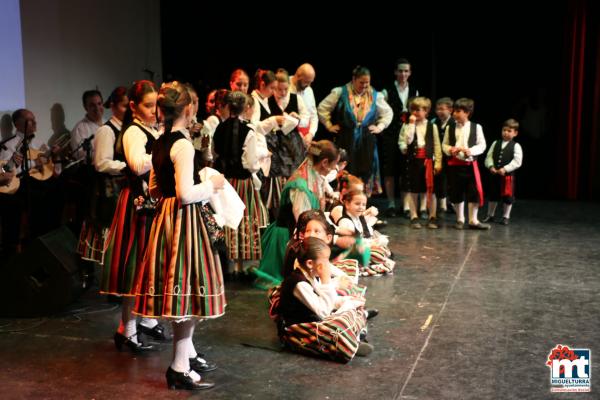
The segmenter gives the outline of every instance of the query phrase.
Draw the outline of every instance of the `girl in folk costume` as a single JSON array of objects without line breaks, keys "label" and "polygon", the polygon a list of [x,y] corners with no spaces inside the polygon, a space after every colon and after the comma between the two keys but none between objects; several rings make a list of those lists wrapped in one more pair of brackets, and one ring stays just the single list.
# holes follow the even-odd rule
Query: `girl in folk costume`
[{"label": "girl in folk costume", "polygon": [[194,167],[194,149],[187,129],[193,116],[190,94],[182,84],[172,82],[161,87],[157,102],[164,120],[165,132],[155,143],[153,147],[150,187],[153,196],[159,198],[150,234],[142,271],[137,278],[137,297],[135,312],[144,316],[171,319],[174,336],[174,358],[166,373],[168,388],[197,390],[211,388],[214,384],[202,381],[199,374],[216,368],[215,364],[210,364],[199,358],[192,341],[196,318],[215,318],[224,314],[226,305],[224,287],[219,259],[213,250],[207,222],[214,218],[208,208],[203,207],[202,202],[207,201],[214,192],[224,187],[224,175],[216,175],[201,183],[198,172]]},{"label": "girl in folk costume", "polygon": [[416,97],[410,101],[409,107],[411,112],[408,123],[403,125],[400,133],[398,145],[402,153],[406,158],[406,172],[403,181],[403,191],[407,193],[410,213],[410,227],[418,229],[422,227],[418,221],[417,208],[419,193],[426,194],[429,216],[428,229],[438,229],[436,214],[437,203],[434,191],[434,175],[439,174],[442,168],[442,154],[440,140],[437,125],[427,120],[427,116],[431,107],[431,101],[425,97]]},{"label": "girl in folk costume", "polygon": [[116,140],[122,128],[122,122],[129,103],[126,87],[116,87],[104,104],[104,108],[110,108],[112,112],[111,118],[95,132],[93,148],[95,149],[93,160],[93,164],[96,171],[95,191],[89,218],[84,221],[80,237],[78,251],[81,255],[82,259],[95,261],[102,265],[104,261],[104,252],[105,236],[111,224],[121,187],[125,182],[123,171],[128,165],[123,161],[114,159],[115,147]]},{"label": "girl in folk costume", "polygon": [[330,94],[319,104],[318,109],[319,118],[329,132],[333,133],[336,138],[336,144],[347,151],[349,160],[348,171],[362,179],[366,185],[368,195],[381,193],[376,135],[382,132],[391,122],[393,113],[383,96],[370,86],[370,72],[367,68],[358,66],[354,69],[352,81],[341,87],[334,88]]},{"label": "girl in folk costume", "polygon": [[240,91],[244,93],[244,94],[248,94],[249,84],[249,77],[247,73],[242,69],[237,69],[232,72],[230,77],[230,81],[229,83],[231,91]]},{"label": "girl in folk costume", "polygon": [[326,181],[324,177],[336,167],[339,157],[338,149],[332,142],[324,140],[316,142],[312,142],[308,150],[308,156],[300,166],[292,175],[283,189],[280,201],[280,211],[276,220],[268,226],[263,235],[262,242],[263,256],[259,268],[256,272],[260,279],[268,282],[256,282],[260,286],[267,287],[279,284],[282,280],[282,269],[286,246],[293,233],[299,215],[306,210],[315,209],[323,209],[325,204],[324,196]]},{"label": "girl in folk costume", "polygon": [[132,312],[135,300],[135,278],[142,263],[152,218],[147,185],[151,164],[151,146],[159,135],[153,127],[156,123],[156,105],[157,93],[153,82],[142,80],[134,83],[128,94],[129,102],[115,149],[115,159],[125,162],[127,166],[124,171],[127,179],[118,198],[115,212],[107,238],[108,242],[100,287],[100,293],[124,296],[122,303],[122,316],[120,325],[114,337],[116,348],[121,349],[124,345],[135,352],[150,350],[152,346],[143,344],[137,337],[139,330],[157,339],[165,340],[164,329],[156,320],[144,318],[136,330],[136,319]]},{"label": "girl in folk costume", "polygon": [[[199,159],[204,166],[208,166],[212,165],[214,161],[213,146],[213,138],[215,130],[220,123],[228,118],[228,110],[225,104],[225,97],[229,91],[225,89],[221,89],[210,92],[207,98],[207,118],[201,122],[197,122],[195,117],[193,121],[190,129],[190,135],[195,149],[201,153]],[[191,89],[192,100],[194,105],[194,100],[197,96],[195,91]],[[189,89],[192,87],[185,85]],[[197,114],[197,107],[195,109]]]},{"label": "girl in folk costume", "polygon": [[[269,150],[272,154],[272,165],[267,175],[259,174],[259,179],[262,181],[260,189],[261,197],[266,208],[269,212],[270,221],[276,217],[279,205],[279,199],[283,185],[285,184],[285,177],[283,169],[284,163],[279,154],[282,150],[280,144],[280,137],[283,133],[279,131],[282,126],[285,119],[282,115],[275,115],[271,108],[272,104],[271,99],[278,85],[276,76],[271,70],[266,70],[258,69],[255,74],[255,88],[251,95],[254,100],[254,105],[252,115],[250,121],[255,130],[263,134],[266,138]],[[286,132],[290,132],[293,127],[286,126]]]},{"label": "girl in folk costume", "polygon": [[343,208],[342,215],[336,222],[338,229],[338,233],[349,234],[357,237],[357,245],[355,248],[355,253],[350,252],[346,255],[342,255],[340,258],[358,258],[363,260],[362,271],[363,276],[377,275],[385,273],[390,273],[394,270],[395,262],[390,258],[391,253],[387,246],[388,244],[388,238],[373,230],[367,221],[365,217],[367,198],[363,192],[354,189],[346,191],[342,198]]},{"label": "girl in folk costume", "polygon": [[[319,210],[309,210],[302,213],[299,217],[293,238],[289,241],[286,250],[283,272],[284,278],[290,275],[296,267],[296,259],[299,253],[302,241],[310,237],[316,237],[324,241],[329,245],[333,243],[335,227],[329,223],[323,211]],[[354,293],[358,293],[362,296],[366,288],[357,286],[359,275],[359,266],[357,260],[343,260],[331,264],[332,277],[335,283],[336,290],[342,295],[349,293],[350,289]]]},{"label": "girl in folk costume", "polygon": [[273,95],[268,98],[268,104],[271,115],[281,116],[285,118],[282,128],[272,132],[266,136],[267,143],[269,150],[272,154],[269,177],[265,179],[265,187],[262,191],[265,202],[271,216],[271,220],[275,219],[278,213],[281,191],[287,180],[305,158],[305,145],[303,138],[298,129],[301,120],[308,121],[308,114],[304,106],[302,98],[289,92],[289,76],[286,70],[281,69],[276,72],[276,83]]},{"label": "girl in folk costume", "polygon": [[311,236],[303,241],[298,258],[297,268],[282,282],[281,297],[276,311],[280,318],[279,327],[280,340],[293,351],[326,358],[343,363],[349,362],[360,349],[360,355],[366,355],[374,349],[370,344],[360,342],[360,335],[366,325],[366,313],[364,309],[364,299],[351,296],[338,296],[332,282],[329,259],[330,255],[330,248],[323,240]]},{"label": "girl in folk costume", "polygon": [[268,156],[268,151],[262,139],[263,146],[259,146],[261,135],[254,132],[250,126],[241,119],[241,114],[245,111],[246,95],[241,92],[237,91],[228,93],[225,100],[230,114],[229,118],[217,127],[214,138],[214,149],[217,156],[215,165],[218,170],[224,174],[236,191],[246,206],[242,220],[237,230],[225,227],[226,242],[228,249],[229,259],[235,261],[235,274],[243,274],[243,260],[258,260],[262,258],[260,229],[268,224],[268,215],[253,181],[252,174],[258,171],[259,167],[258,160]]}]

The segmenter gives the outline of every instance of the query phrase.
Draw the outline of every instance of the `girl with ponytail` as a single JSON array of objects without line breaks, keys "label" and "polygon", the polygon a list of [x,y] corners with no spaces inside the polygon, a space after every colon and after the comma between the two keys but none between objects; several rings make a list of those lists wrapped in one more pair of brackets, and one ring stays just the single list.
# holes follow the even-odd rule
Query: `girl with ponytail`
[{"label": "girl with ponytail", "polygon": [[152,145],[158,136],[158,132],[154,128],[156,121],[156,105],[157,93],[153,81],[142,80],[135,82],[126,95],[129,99],[115,147],[114,158],[125,163],[124,174],[126,178],[119,197],[107,238],[107,244],[100,288],[100,292],[104,294],[123,296],[121,324],[114,336],[115,346],[120,350],[124,347],[135,353],[151,350],[153,346],[144,344],[139,340],[138,330],[158,340],[166,340],[164,329],[156,320],[143,318],[140,324],[136,326],[136,319],[132,312],[135,300],[134,280],[137,273],[141,267],[151,222],[151,208],[142,207],[149,204],[148,185],[149,172],[151,168],[151,153]]},{"label": "girl with ponytail", "polygon": [[210,207],[206,203],[212,194],[224,186],[224,175],[216,174],[202,183],[194,162],[195,151],[187,128],[193,117],[192,101],[188,90],[177,81],[161,85],[157,100],[164,127],[164,133],[154,144],[152,154],[152,168],[150,178],[150,190],[153,197],[158,198],[142,269],[136,278],[137,297],[135,312],[145,317],[170,319],[172,323],[174,350],[173,360],[166,373],[167,388],[195,390],[207,389],[215,385],[201,380],[200,373],[214,370],[217,366],[199,357],[192,342],[196,320],[200,318],[214,318],[222,316],[225,311],[225,291],[219,258],[214,250],[205,220],[209,220]]}]

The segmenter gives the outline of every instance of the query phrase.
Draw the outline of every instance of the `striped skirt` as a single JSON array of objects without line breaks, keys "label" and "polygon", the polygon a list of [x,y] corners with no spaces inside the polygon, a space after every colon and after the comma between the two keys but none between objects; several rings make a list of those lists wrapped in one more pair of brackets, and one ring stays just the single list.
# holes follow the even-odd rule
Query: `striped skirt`
[{"label": "striped skirt", "polygon": [[100,293],[106,294],[130,296],[135,296],[134,284],[136,274],[143,260],[148,235],[152,220],[150,216],[136,213],[130,188],[125,186],[120,193],[111,226],[106,239],[107,243],[100,287]]},{"label": "striped skirt", "polygon": [[280,199],[282,190],[285,185],[287,178],[283,176],[277,176],[275,177],[265,177],[263,181],[263,185],[261,188],[261,193],[263,202],[267,210],[278,209],[280,205]]},{"label": "striped skirt", "polygon": [[94,223],[91,220],[87,219],[83,222],[79,238],[77,248],[77,252],[83,260],[98,262],[97,263],[103,266],[109,229]]},{"label": "striped skirt", "polygon": [[145,317],[182,318],[198,317],[203,318],[215,318],[224,314],[226,304],[224,283],[218,254],[213,252],[211,242],[201,214],[201,206],[197,203],[182,206],[176,198],[172,197],[160,201],[153,221],[144,262],[136,283],[137,294],[134,312]]},{"label": "striped skirt", "polygon": [[239,225],[237,231],[225,226],[225,239],[228,250],[228,258],[231,260],[258,260],[262,258],[260,228],[267,227],[269,218],[267,211],[263,204],[259,192],[255,189],[251,178],[245,179],[239,179],[231,178],[229,181],[236,191],[246,206],[243,217]]},{"label": "striped skirt", "polygon": [[288,326],[283,329],[281,339],[290,349],[299,353],[326,358],[337,362],[346,363],[352,360],[359,346],[359,336],[361,331],[366,325],[366,318],[364,312],[360,309],[353,309],[328,317],[322,321],[296,324]]}]

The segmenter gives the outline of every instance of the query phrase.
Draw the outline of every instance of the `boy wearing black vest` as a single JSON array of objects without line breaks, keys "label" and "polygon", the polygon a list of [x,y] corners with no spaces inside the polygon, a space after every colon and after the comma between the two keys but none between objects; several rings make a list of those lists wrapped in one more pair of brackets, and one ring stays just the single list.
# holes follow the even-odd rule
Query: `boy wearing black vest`
[{"label": "boy wearing black vest", "polygon": [[477,157],[485,152],[486,146],[485,139],[481,125],[468,121],[474,110],[474,101],[467,98],[460,98],[454,104],[453,115],[456,125],[447,127],[444,137],[442,147],[443,152],[448,156],[448,176],[449,198],[455,209],[457,221],[454,228],[462,230],[465,222],[464,207],[465,197],[468,203],[469,229],[489,230],[490,225],[479,222],[477,215],[479,207],[483,205],[483,191],[477,161]]},{"label": "boy wearing black vest", "polygon": [[503,205],[503,216],[499,223],[503,225],[508,225],[510,217],[510,213],[514,202],[514,171],[521,167],[523,155],[521,146],[513,140],[518,135],[519,123],[513,119],[508,119],[503,123],[502,132],[502,141],[498,140],[494,141],[487,154],[485,161],[485,165],[492,174],[489,189],[488,216],[482,221],[487,222],[494,222],[494,216],[498,201],[502,199]]},{"label": "boy wearing black vest", "polygon": [[408,123],[403,126],[401,130],[398,144],[401,152],[406,158],[406,169],[403,181],[403,191],[407,192],[410,215],[410,228],[421,228],[417,214],[417,202],[419,193],[426,195],[429,212],[429,222],[427,227],[431,229],[437,229],[436,212],[437,206],[436,197],[433,192],[434,186],[434,169],[437,175],[442,169],[442,155],[438,130],[435,124],[426,120],[431,107],[431,100],[425,97],[416,97],[410,101],[409,107],[411,112]]},{"label": "boy wearing black vest", "polygon": [[[436,106],[435,111],[436,117],[431,120],[437,127],[441,136],[446,130],[447,126],[451,126],[456,125],[451,115],[452,115],[454,101],[448,97],[442,97],[436,101]],[[442,171],[434,176],[434,187],[436,198],[440,212],[448,212],[447,201],[447,156],[443,153],[442,160]]]}]

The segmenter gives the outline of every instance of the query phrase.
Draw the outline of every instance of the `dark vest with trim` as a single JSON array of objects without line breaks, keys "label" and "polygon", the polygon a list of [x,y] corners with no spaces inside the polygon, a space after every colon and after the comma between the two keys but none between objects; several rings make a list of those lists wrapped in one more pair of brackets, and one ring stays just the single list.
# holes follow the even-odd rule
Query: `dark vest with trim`
[{"label": "dark vest with trim", "polygon": [[[426,158],[433,159],[433,149],[434,145],[433,132],[433,123],[429,122],[428,121],[427,125],[425,137],[425,144]],[[413,141],[407,146],[407,153],[410,157],[415,158],[418,148],[417,141],[418,143],[416,131],[413,137]]]},{"label": "dark vest with trim", "polygon": [[[371,237],[372,236],[367,223],[365,217],[361,215],[359,218],[360,224],[361,222],[362,233],[362,237],[367,239]],[[347,213],[345,207],[343,207],[342,216],[338,219],[339,220],[335,223],[339,225],[339,221],[345,218],[349,220],[353,223],[357,235],[360,235],[358,228],[352,219]]]},{"label": "dark vest with trim", "polygon": [[279,312],[284,322],[285,326],[301,323],[318,321],[322,319],[318,316],[298,299],[293,294],[296,285],[301,282],[308,282],[303,273],[295,269],[289,276],[285,278],[281,286],[281,294],[279,308]]},{"label": "dark vest with trim", "polygon": [[[385,131],[388,132],[398,134],[402,125],[402,120],[404,105],[402,101],[399,96],[398,91],[394,83],[393,82],[385,87],[387,94],[387,102],[392,109],[394,113],[392,121]],[[417,90],[409,84],[408,99],[416,96]]]},{"label": "dark vest with trim", "polygon": [[[177,131],[162,135],[154,144],[152,155],[152,162],[155,173],[158,186],[163,197],[175,197],[176,195],[175,170],[174,165],[170,157],[170,151],[175,142],[180,139],[187,140],[183,133]],[[197,173],[194,173],[194,183],[199,183],[199,178]]]},{"label": "dark vest with trim", "polygon": [[[129,184],[133,196],[145,196],[145,192],[143,188],[143,181],[148,182],[150,173],[149,171],[142,175],[136,175],[130,168],[128,163],[127,166],[124,170],[125,175],[128,177]],[[146,135],[145,154],[152,154],[152,150],[156,139],[146,128],[137,122],[133,122],[130,126],[135,125]],[[119,160],[127,163],[123,148],[123,152],[117,152],[115,149],[115,160]],[[124,134],[126,130],[122,132]]]},{"label": "dark vest with trim", "polygon": [[[468,146],[471,147],[475,146],[477,141],[477,136],[476,132],[477,124],[473,122],[471,122],[468,140]],[[449,140],[448,142],[450,146],[455,146],[456,142],[456,124],[450,126],[448,134],[449,134]]]},{"label": "dark vest with trim", "polygon": [[216,169],[225,175],[226,178],[243,179],[251,178],[250,172],[243,167],[241,158],[243,153],[243,146],[250,129],[245,122],[235,117],[231,117],[219,124],[215,131],[213,138],[214,145],[214,149],[218,156],[215,165]]},{"label": "dark vest with trim", "polygon": [[500,140],[495,141],[494,149],[492,154],[493,158],[494,168],[498,169],[503,167],[509,164],[514,158],[514,153],[515,143],[512,139],[502,150],[502,141]]}]

